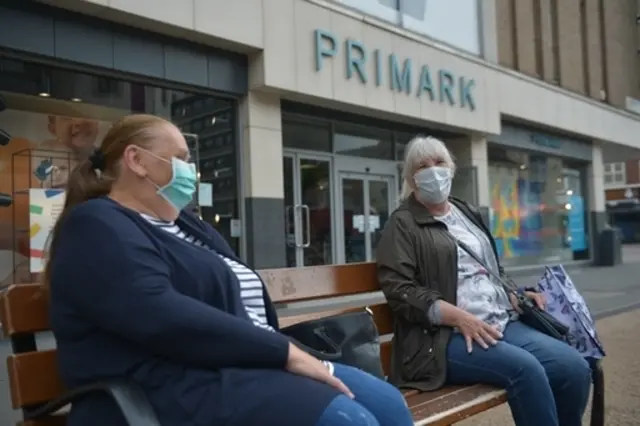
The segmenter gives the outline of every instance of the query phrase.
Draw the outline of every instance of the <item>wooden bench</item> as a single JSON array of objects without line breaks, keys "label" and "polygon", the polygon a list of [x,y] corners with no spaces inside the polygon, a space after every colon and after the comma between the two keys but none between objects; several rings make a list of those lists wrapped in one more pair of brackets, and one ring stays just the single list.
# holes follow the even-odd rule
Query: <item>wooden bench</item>
[{"label": "wooden bench", "polygon": [[[115,381],[98,383],[67,392],[57,372],[56,349],[38,350],[35,334],[49,331],[49,309],[40,285],[36,284],[11,285],[1,297],[0,310],[0,318],[5,336],[10,338],[13,354],[7,358],[7,366],[11,400],[13,408],[22,410],[24,420],[17,424],[21,426],[64,426],[66,422],[66,414],[58,411],[66,406],[79,395],[91,392],[105,392],[111,396],[119,407],[130,425],[141,426],[160,426],[153,410],[143,393],[130,383],[123,381]],[[53,413],[50,415],[40,415],[40,413]]]},{"label": "wooden bench", "polygon": [[[55,349],[38,350],[35,335],[49,330],[48,306],[38,284],[13,285],[4,293],[0,307],[0,315],[5,336],[10,337],[13,351],[7,360],[7,365],[12,404],[15,409],[22,409],[24,418],[32,418],[35,413],[50,410],[52,402],[61,397],[66,392],[57,371]],[[369,293],[374,296],[378,289],[374,263],[266,270],[260,272],[275,303],[280,307],[288,304],[305,301],[332,301],[345,296],[363,295]],[[422,393],[413,390],[404,392],[417,425],[450,425],[475,414],[485,411],[506,401],[505,391],[490,387],[477,385],[465,387],[447,387],[436,392]],[[123,410],[130,416],[144,416],[148,419],[155,417],[148,406],[145,398],[123,383],[105,383],[93,389],[85,389],[80,391],[104,391],[110,393]],[[370,306],[383,340],[391,335],[393,331],[391,314],[385,303]],[[362,308],[360,307],[326,310],[310,314],[279,318],[283,326],[310,319]],[[19,424],[23,426],[64,426],[67,418],[63,413],[29,420]],[[383,367],[388,370],[391,352],[391,342],[385,341],[381,348]],[[144,426],[158,424],[156,419]],[[56,405],[60,408],[65,405],[63,401]]]},{"label": "wooden bench", "polygon": [[[279,308],[300,302],[314,301],[321,306],[347,296],[364,296],[370,294],[373,300],[379,290],[375,263],[360,263],[356,264],[264,270],[260,274],[268,288],[270,296]],[[424,393],[414,390],[407,390],[403,392],[413,415],[416,426],[442,426],[454,424],[464,419],[506,402],[506,394],[504,390],[482,385],[472,386],[448,386],[438,391]],[[312,313],[300,315],[284,316],[281,308],[279,313],[280,325],[283,327],[304,321],[350,311],[359,310],[369,307],[373,312],[374,318],[383,342],[381,346],[381,358],[385,373],[389,369],[391,357],[391,337],[393,333],[393,321],[390,310],[386,303],[367,305],[356,303],[348,308],[336,309],[319,308]]]},{"label": "wooden bench", "polygon": [[[33,284],[13,285],[4,293],[0,307],[0,315],[5,336],[10,337],[13,351],[7,360],[7,365],[12,404],[15,409],[22,409],[24,418],[30,418],[39,411],[49,411],[46,406],[64,394],[65,390],[57,371],[56,350],[38,350],[35,335],[49,330],[48,307],[39,285]],[[349,265],[281,269],[260,271],[274,302],[281,307],[286,304],[304,301],[335,300],[340,297],[370,293],[378,291],[374,264],[353,264]],[[484,386],[450,387],[432,393],[420,393],[416,391],[404,391],[417,425],[449,425],[505,402],[505,393],[501,390]],[[153,418],[145,399],[121,383],[107,383],[88,391],[104,391],[110,393],[130,416],[143,415]],[[380,334],[387,337],[392,333],[392,319],[385,303],[371,306]],[[40,417],[19,424],[23,426],[64,426],[67,417],[63,414]],[[307,319],[330,315],[351,309],[325,310],[319,313],[280,318],[282,325],[288,325]],[[390,365],[391,342],[384,342],[381,351],[385,371]],[[153,422],[144,424],[132,423],[138,426],[157,425]]]}]

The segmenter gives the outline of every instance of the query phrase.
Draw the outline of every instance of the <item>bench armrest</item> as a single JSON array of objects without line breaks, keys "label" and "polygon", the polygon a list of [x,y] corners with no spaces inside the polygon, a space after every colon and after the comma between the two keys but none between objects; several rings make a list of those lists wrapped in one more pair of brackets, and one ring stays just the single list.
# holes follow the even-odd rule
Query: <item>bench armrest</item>
[{"label": "bench armrest", "polygon": [[35,419],[50,415],[67,405],[72,403],[79,398],[93,392],[105,392],[111,396],[121,411],[125,419],[129,426],[160,426],[158,419],[146,396],[138,386],[128,381],[119,380],[117,381],[101,382],[80,387],[67,392],[60,397],[30,412],[25,416],[25,420]]}]

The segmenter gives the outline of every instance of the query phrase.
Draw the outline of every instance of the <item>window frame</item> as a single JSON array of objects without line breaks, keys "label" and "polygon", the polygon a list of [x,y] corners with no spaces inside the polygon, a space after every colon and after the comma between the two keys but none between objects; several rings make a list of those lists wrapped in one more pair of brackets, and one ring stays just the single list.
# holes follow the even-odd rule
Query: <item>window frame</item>
[{"label": "window frame", "polygon": [[626,162],[612,162],[608,163],[603,163],[603,179],[605,187],[614,187],[621,186],[626,184]]}]

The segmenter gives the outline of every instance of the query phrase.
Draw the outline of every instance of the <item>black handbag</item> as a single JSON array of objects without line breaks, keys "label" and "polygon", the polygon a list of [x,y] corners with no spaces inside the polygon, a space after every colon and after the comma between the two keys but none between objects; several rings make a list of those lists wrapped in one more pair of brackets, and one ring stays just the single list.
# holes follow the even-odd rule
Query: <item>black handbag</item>
[{"label": "black handbag", "polygon": [[379,378],[384,379],[384,373],[381,365],[380,352],[380,337],[371,310],[367,308],[363,311],[345,313],[303,322],[281,329],[282,333],[290,338],[293,344],[313,356],[321,360],[339,363],[355,367],[367,372]]},{"label": "black handbag", "polygon": [[509,294],[513,294],[517,299],[518,303],[518,307],[521,312],[520,319],[523,323],[541,332],[562,341],[568,341],[571,337],[569,332],[570,328],[559,321],[547,312],[539,308],[533,300],[518,290],[517,285],[510,280],[501,277],[485,265],[478,255],[464,243],[457,239],[458,246],[466,252],[488,272],[504,289]]}]

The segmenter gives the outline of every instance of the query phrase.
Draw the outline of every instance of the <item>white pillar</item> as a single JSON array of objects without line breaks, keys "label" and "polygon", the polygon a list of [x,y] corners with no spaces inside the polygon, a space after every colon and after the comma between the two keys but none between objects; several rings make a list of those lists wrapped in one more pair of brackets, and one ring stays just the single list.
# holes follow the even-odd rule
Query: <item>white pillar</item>
[{"label": "white pillar", "polygon": [[242,136],[242,158],[241,162],[243,197],[244,201],[243,254],[248,263],[256,268],[268,268],[286,266],[286,257],[284,215],[283,154],[280,102],[279,95],[255,90],[250,92],[240,103],[240,128]]},{"label": "white pillar", "polygon": [[486,136],[479,134],[472,134],[474,135],[459,139],[447,141],[447,146],[454,156],[458,170],[452,189],[452,194],[469,202],[475,204],[483,209],[487,209],[490,205],[490,194],[488,164],[487,141]]},{"label": "white pillar", "polygon": [[590,237],[591,249],[591,256],[594,261],[598,263],[600,256],[598,241],[598,236],[608,223],[606,211],[606,206],[604,186],[604,168],[601,143],[598,141],[594,141],[592,151],[592,161],[588,169],[587,176],[587,180],[589,203],[589,214],[591,238]]},{"label": "white pillar", "polygon": [[587,177],[588,181],[589,197],[589,209],[593,212],[603,212],[606,210],[606,206],[604,184],[604,167],[601,144],[594,140],[592,147],[592,162],[588,169]]}]

